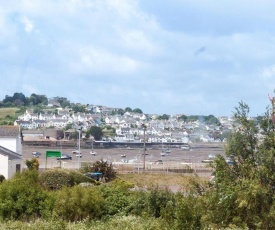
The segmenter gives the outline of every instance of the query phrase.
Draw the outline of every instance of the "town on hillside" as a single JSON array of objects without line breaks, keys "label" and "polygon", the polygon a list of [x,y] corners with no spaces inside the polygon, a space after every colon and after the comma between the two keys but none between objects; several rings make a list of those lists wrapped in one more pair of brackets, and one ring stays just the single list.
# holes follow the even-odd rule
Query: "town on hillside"
[{"label": "town on hillside", "polygon": [[[71,139],[77,127],[81,127],[83,131],[82,135],[85,137],[85,132],[94,126],[102,128],[103,133],[102,140],[108,141],[127,142],[143,142],[144,130],[146,133],[146,142],[171,143],[208,142],[220,142],[224,141],[227,135],[233,130],[234,124],[233,120],[227,117],[218,117],[218,124],[207,124],[203,119],[191,120],[191,121],[180,119],[181,115],[170,115],[162,119],[156,114],[149,114],[130,112],[128,111],[123,114],[113,114],[114,109],[101,106],[90,106],[86,108],[88,112],[72,112],[70,108],[66,108],[56,107],[56,113],[35,113],[29,109],[22,115],[19,116],[14,123],[14,125],[20,126],[25,140],[43,139],[47,137],[53,139]],[[50,135],[47,130],[51,128],[57,130],[62,130],[61,135]],[[107,131],[113,130],[112,133]]]},{"label": "town on hillside", "polygon": [[[81,128],[81,133],[83,138],[93,138],[93,135],[88,135],[91,127],[98,127],[103,131],[100,137],[95,136],[94,139],[98,140],[114,142],[140,142],[144,141],[144,134],[146,131],[146,142],[169,143],[219,142],[225,141],[227,136],[239,125],[235,123],[233,118],[224,116],[216,118],[214,115],[204,116],[200,116],[194,115],[188,116],[184,114],[169,115],[147,114],[143,113],[140,108],[132,109],[128,107],[124,109],[118,108],[112,108],[100,105],[85,105],[78,103],[71,103],[66,97],[60,97],[48,98],[44,95],[31,94],[29,98],[21,93],[14,93],[13,96],[6,96],[0,103],[0,107],[16,107],[21,108],[21,112],[19,116],[14,119],[13,124],[21,128],[24,140],[37,139],[66,140],[77,139],[77,129]],[[59,132],[50,132],[49,129],[53,129]]]}]

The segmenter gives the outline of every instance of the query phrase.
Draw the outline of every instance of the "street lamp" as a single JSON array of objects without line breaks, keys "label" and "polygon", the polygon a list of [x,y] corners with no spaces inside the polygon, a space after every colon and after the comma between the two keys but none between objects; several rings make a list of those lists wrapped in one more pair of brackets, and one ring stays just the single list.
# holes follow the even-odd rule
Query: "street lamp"
[{"label": "street lamp", "polygon": [[148,127],[144,124],[141,125],[141,126],[143,129],[143,139],[144,143],[143,150],[143,172],[145,172],[145,159],[146,157],[145,158],[146,154],[146,146],[145,141],[146,143],[145,138],[145,132],[147,128]]},{"label": "street lamp", "polygon": [[78,146],[78,169],[80,169],[80,158],[81,154],[80,149],[80,141],[82,128],[81,126],[80,128],[78,128],[79,135]]}]

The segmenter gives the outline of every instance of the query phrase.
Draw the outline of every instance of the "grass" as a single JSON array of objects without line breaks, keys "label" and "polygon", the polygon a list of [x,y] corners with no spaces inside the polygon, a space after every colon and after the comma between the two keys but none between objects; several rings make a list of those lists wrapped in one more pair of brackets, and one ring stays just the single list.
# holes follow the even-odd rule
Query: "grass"
[{"label": "grass", "polygon": [[17,113],[16,112],[20,109],[18,108],[12,107],[14,108],[0,108],[0,119],[3,119],[7,117],[5,116],[9,116],[8,115],[12,117],[18,116],[17,115]]},{"label": "grass", "polygon": [[[191,175],[190,176],[179,174],[152,174],[146,173],[136,174],[132,173],[134,174],[119,174],[118,177],[126,181],[128,181],[140,187],[155,186],[176,186],[187,187],[190,182],[190,180],[195,177]],[[204,181],[206,179],[202,178],[198,178],[196,179]]]},{"label": "grass", "polygon": [[127,230],[131,229],[148,230],[162,230],[168,228],[163,228],[163,221],[159,219],[151,218],[144,218],[133,216],[116,216],[103,221],[104,220],[94,221],[83,221],[75,223],[62,221],[63,220],[49,220],[49,221],[37,219],[37,220],[29,222],[13,221],[4,222],[0,223],[0,229],[7,230],[13,229],[28,230],[38,230],[36,229],[43,230],[104,230],[108,229],[115,230]]}]

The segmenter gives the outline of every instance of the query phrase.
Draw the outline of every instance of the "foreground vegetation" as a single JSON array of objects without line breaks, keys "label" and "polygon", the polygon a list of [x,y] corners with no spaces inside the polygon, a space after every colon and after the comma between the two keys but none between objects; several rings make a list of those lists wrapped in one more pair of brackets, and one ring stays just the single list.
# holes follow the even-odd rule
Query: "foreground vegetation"
[{"label": "foreground vegetation", "polygon": [[[36,162],[31,162],[29,169],[11,179],[0,184],[0,229],[176,229],[275,229],[275,131],[275,126],[268,111],[259,124],[249,119],[249,107],[241,102],[234,115],[236,122],[235,132],[228,139],[225,149],[228,160],[220,156],[216,157],[212,166],[215,178],[211,182],[203,180],[195,176],[191,177],[177,176],[172,179],[167,176],[141,174],[137,175],[119,175],[111,174],[106,162],[100,162],[96,165],[86,166],[87,170],[102,170],[105,174],[107,183],[99,183],[77,172],[56,169],[38,173]],[[182,186],[181,192],[172,192],[164,185],[176,185]]]}]

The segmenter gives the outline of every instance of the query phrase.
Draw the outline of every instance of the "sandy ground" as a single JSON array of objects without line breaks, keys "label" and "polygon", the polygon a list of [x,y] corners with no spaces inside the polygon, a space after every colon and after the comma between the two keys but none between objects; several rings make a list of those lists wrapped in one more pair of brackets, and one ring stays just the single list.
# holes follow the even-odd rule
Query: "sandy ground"
[{"label": "sandy ground", "polygon": [[[133,171],[138,172],[142,171],[144,158],[143,152],[144,152],[142,148],[138,148],[130,149],[128,148],[94,149],[95,154],[90,154],[92,149],[81,148],[82,157],[78,158],[73,152],[74,148],[68,148],[36,146],[23,146],[23,160],[30,159],[33,157],[31,152],[36,151],[41,153],[39,160],[41,169],[45,168],[64,167],[62,168],[76,169],[80,168],[83,163],[88,162],[92,162],[103,159],[113,163],[120,171],[127,172]],[[161,149],[147,149],[145,157],[146,168],[150,173],[155,173],[159,171],[170,173],[170,169],[183,168],[189,167],[195,170],[199,174],[209,176],[209,170],[205,173],[203,169],[209,167],[201,160],[208,159],[209,154],[215,155],[219,154],[224,155],[223,143],[207,143],[203,144],[192,144],[190,150],[183,150],[179,148],[170,148],[171,152],[169,155],[161,156]],[[72,160],[67,160],[59,161],[55,158],[49,158],[46,160],[46,150],[58,150],[65,154],[69,154],[72,156]],[[155,164],[157,160],[162,160],[163,164]],[[123,163],[122,161],[127,162],[129,163]],[[134,160],[135,164],[132,163]]]}]

